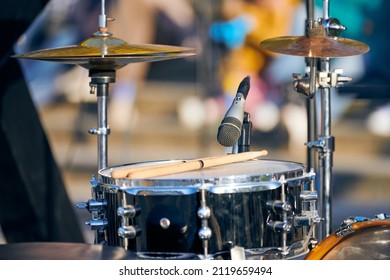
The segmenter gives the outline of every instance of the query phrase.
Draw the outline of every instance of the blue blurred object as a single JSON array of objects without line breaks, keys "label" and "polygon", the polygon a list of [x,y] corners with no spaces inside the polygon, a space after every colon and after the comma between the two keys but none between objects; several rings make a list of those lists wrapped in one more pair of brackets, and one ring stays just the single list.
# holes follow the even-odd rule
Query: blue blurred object
[{"label": "blue blurred object", "polygon": [[230,20],[223,22],[217,22],[212,24],[210,28],[210,35],[212,39],[216,42],[225,44],[228,48],[233,49],[241,47],[244,43],[246,35],[253,29],[249,21],[247,16],[243,15]]}]

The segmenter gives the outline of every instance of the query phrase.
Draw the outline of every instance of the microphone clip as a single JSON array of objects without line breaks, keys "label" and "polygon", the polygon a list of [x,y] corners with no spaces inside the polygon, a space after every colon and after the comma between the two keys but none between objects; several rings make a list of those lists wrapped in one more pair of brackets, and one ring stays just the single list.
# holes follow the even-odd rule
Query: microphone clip
[{"label": "microphone clip", "polygon": [[250,114],[246,112],[244,112],[244,116],[242,128],[240,137],[239,138],[237,144],[237,152],[239,153],[246,152],[250,151],[251,139],[252,128],[253,126],[252,122],[250,119]]}]

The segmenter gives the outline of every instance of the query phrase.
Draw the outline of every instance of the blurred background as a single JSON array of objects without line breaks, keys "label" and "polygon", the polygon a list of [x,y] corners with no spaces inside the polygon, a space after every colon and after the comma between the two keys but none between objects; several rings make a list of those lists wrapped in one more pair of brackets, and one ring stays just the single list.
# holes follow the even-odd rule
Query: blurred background
[{"label": "blurred background", "polygon": [[[165,159],[183,159],[222,154],[228,152],[216,139],[218,128],[236,93],[240,81],[247,75],[251,75],[251,86],[245,108],[253,123],[251,150],[264,149],[269,151],[268,159],[306,163],[307,121],[306,117],[305,98],[294,91],[292,73],[305,74],[305,58],[271,54],[261,51],[258,44],[265,39],[281,36],[304,36],[306,15],[305,2],[296,0],[139,0],[107,1],[107,15],[116,19],[108,24],[109,32],[131,44],[162,44],[190,47],[196,50],[196,56],[159,62],[131,64],[117,71],[116,83],[110,85],[110,97],[108,111],[108,122],[112,132],[109,137],[108,158],[109,166]],[[371,218],[380,213],[390,213],[390,91],[387,44],[390,32],[385,21],[388,15],[390,2],[382,0],[341,0],[331,1],[330,14],[348,28],[341,36],[360,41],[370,45],[370,51],[362,55],[331,60],[331,69],[341,68],[352,80],[344,88],[332,89],[332,135],[337,139],[334,155],[333,200],[334,230],[349,216],[365,216]],[[20,60],[22,67],[47,135],[87,241],[92,242],[92,233],[84,223],[90,219],[88,211],[76,209],[76,202],[86,201],[91,198],[90,178],[97,173],[97,137],[87,132],[97,124],[96,96],[90,94],[88,71],[82,67],[47,62]],[[78,44],[97,31],[101,2],[97,0],[52,0],[41,15],[15,45],[15,52],[22,53],[34,50]],[[322,1],[316,1],[316,20],[322,16]]]}]

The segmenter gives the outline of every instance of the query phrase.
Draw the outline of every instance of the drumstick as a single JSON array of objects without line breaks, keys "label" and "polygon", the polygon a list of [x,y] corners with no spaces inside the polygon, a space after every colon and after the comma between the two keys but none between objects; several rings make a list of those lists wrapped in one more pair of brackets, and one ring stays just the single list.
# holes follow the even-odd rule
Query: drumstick
[{"label": "drumstick", "polygon": [[128,174],[133,172],[151,169],[157,168],[161,168],[163,166],[177,165],[179,163],[186,162],[186,160],[182,160],[184,161],[165,162],[161,163],[156,163],[152,165],[144,165],[127,168],[121,169],[112,170],[111,173],[111,177],[115,179],[124,178],[125,178],[129,175]]},{"label": "drumstick", "polygon": [[[249,152],[227,155],[210,157],[191,160],[187,160],[171,162],[166,162],[150,165],[146,165],[138,166],[122,169],[113,170],[111,173],[111,177],[115,179],[130,177],[140,176],[142,171],[148,171],[145,176],[149,174],[154,170],[165,173],[169,170],[163,170],[169,167],[174,168],[181,165],[186,164],[186,167],[182,166],[181,169],[185,168],[182,172],[194,170],[198,169],[202,167],[204,168],[210,166],[210,162],[214,162],[214,165],[219,165],[218,162],[221,164],[225,164],[233,162],[242,161],[248,160],[263,156],[268,154],[268,152],[263,150],[264,151]],[[224,162],[225,158],[228,158],[232,162]],[[163,173],[158,175],[164,175]],[[177,173],[175,172],[170,174]]]},{"label": "drumstick", "polygon": [[156,166],[152,166],[147,169],[129,170],[126,178],[152,178],[157,176],[161,176],[191,171],[198,170],[204,168],[245,161],[261,157],[266,155],[269,153],[265,150],[261,150],[263,151],[246,152],[234,154],[230,154],[221,156],[202,158],[191,160],[168,164],[164,164]]}]

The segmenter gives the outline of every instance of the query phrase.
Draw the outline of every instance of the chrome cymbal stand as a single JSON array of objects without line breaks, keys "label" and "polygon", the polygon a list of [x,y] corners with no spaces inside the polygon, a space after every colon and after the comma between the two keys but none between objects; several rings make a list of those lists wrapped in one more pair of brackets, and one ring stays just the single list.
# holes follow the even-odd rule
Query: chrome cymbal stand
[{"label": "chrome cymbal stand", "polygon": [[91,78],[90,86],[91,88],[91,94],[96,94],[97,98],[97,113],[98,117],[97,128],[93,128],[88,131],[91,134],[97,135],[98,139],[98,170],[100,170],[107,167],[108,157],[108,137],[110,133],[110,129],[108,125],[107,118],[107,103],[109,91],[109,84],[115,82],[115,70],[90,70],[89,75]]},{"label": "chrome cymbal stand", "polygon": [[[97,128],[92,128],[87,132],[98,136],[97,143],[98,171],[108,166],[108,137],[110,133],[110,129],[108,125],[108,114],[107,114],[109,90],[109,84],[115,82],[116,72],[114,67],[107,67],[107,65],[102,65],[102,67],[92,67],[89,71],[89,77],[91,78],[90,87],[90,93],[97,95]],[[91,192],[92,199],[87,202],[78,203],[76,208],[83,209],[87,209],[91,214],[91,220],[85,223],[94,231],[94,244],[105,244],[105,231],[108,221],[104,213],[106,205],[106,201],[102,192],[99,187],[99,178],[96,178],[94,174],[90,181],[92,187]],[[99,38],[110,37],[112,34],[108,32],[107,25],[107,18],[105,14],[105,1],[102,0],[101,13],[99,16],[99,30],[92,36]],[[104,48],[102,46],[102,52],[104,52]]]},{"label": "chrome cymbal stand", "polygon": [[[97,135],[98,171],[107,167],[108,157],[108,137],[110,133],[110,129],[108,125],[107,116],[107,108],[109,89],[109,84],[115,82],[115,70],[93,70],[89,70],[91,94],[96,94],[97,98],[97,128],[93,128],[89,129],[88,133]],[[81,209],[87,209],[91,214],[91,220],[85,223],[94,231],[94,244],[105,244],[105,234],[104,232],[107,226],[108,221],[104,213],[103,215],[106,206],[106,202],[103,194],[99,187],[99,178],[96,178],[94,174],[90,181],[92,187],[91,190],[91,194],[92,198],[88,202],[78,203],[77,207]]]},{"label": "chrome cymbal stand", "polygon": [[[143,52],[141,45],[131,46],[121,39],[112,36],[107,27],[107,21],[113,20],[105,16],[105,1],[102,0],[101,15],[99,15],[99,30],[93,34],[91,38],[82,42],[78,47],[78,51],[62,60],[78,64],[89,70],[91,94],[97,94],[97,116],[98,114],[97,128],[93,128],[88,131],[91,134],[97,135],[98,149],[98,173],[97,178],[94,173],[90,181],[92,198],[86,202],[78,203],[76,207],[88,210],[91,214],[92,218],[90,221],[86,222],[95,233],[94,239],[96,244],[106,244],[109,237],[107,233],[108,223],[108,219],[117,219],[116,212],[112,213],[108,211],[108,194],[102,183],[100,171],[108,167],[108,138],[110,131],[107,120],[107,109],[109,90],[109,84],[115,82],[116,76],[116,71],[130,63],[158,61],[175,58],[179,56],[187,56],[193,54],[189,48],[173,48],[169,46],[156,45],[155,52],[151,46],[146,46]],[[131,214],[127,210],[120,214],[123,219],[123,227],[119,227],[117,234],[124,239],[133,238],[140,232],[127,224]],[[91,54],[87,56],[83,55],[86,51],[84,47],[92,49]]]},{"label": "chrome cymbal stand", "polygon": [[[309,75],[309,93],[308,97],[306,101],[307,115],[307,138],[308,142],[312,142],[317,136],[317,125],[316,100],[317,99],[313,98],[316,91],[316,81],[315,77],[317,68],[317,58],[306,58],[306,65],[307,71],[306,75]],[[314,26],[315,22],[314,17],[314,0],[310,0],[306,2],[307,19],[305,29],[305,36],[310,36],[308,31],[315,27]],[[317,168],[316,154],[313,148],[307,146],[307,171],[313,170]]]},{"label": "chrome cymbal stand", "polygon": [[[89,69],[89,75],[91,79],[90,85],[91,89],[90,94],[96,94],[97,100],[98,128],[93,128],[88,131],[90,134],[94,134],[98,136],[98,170],[100,170],[107,167],[108,157],[108,136],[110,132],[107,121],[107,102],[109,91],[109,84],[115,82],[115,67],[112,71],[109,67],[104,67],[103,70],[95,69]],[[105,0],[101,0],[101,13],[99,16],[99,30],[92,36],[103,38],[112,36],[112,34],[108,32],[107,23],[107,17],[105,11]],[[102,55],[104,55],[104,49],[102,45]]]},{"label": "chrome cymbal stand", "polygon": [[[341,75],[343,70],[337,69],[332,72],[330,69],[330,58],[309,58],[309,64],[310,72],[303,78],[296,74],[293,75],[294,79],[294,87],[297,92],[302,94],[310,99],[314,97],[315,93],[319,90],[321,95],[320,100],[321,104],[320,109],[320,134],[316,140],[310,138],[313,134],[313,129],[316,133],[316,123],[311,120],[308,123],[308,128],[309,134],[307,146],[310,155],[315,148],[318,153],[318,166],[320,195],[319,206],[319,215],[324,219],[324,223],[321,222],[318,239],[322,240],[331,233],[332,219],[332,205],[333,183],[332,175],[333,167],[333,154],[335,147],[335,138],[331,134],[331,88],[339,86],[352,79]],[[345,30],[338,20],[333,18],[329,18],[329,0],[323,0],[323,17],[317,21],[311,21],[309,24],[309,31],[325,29],[326,35],[332,37],[339,37],[341,31]],[[309,103],[308,117],[312,117],[315,104]],[[320,59],[320,68],[317,72],[317,59]],[[309,10],[313,9],[314,5],[312,0]],[[309,164],[312,164],[312,159],[308,156]],[[312,15],[310,15],[308,20],[312,20]]]}]

